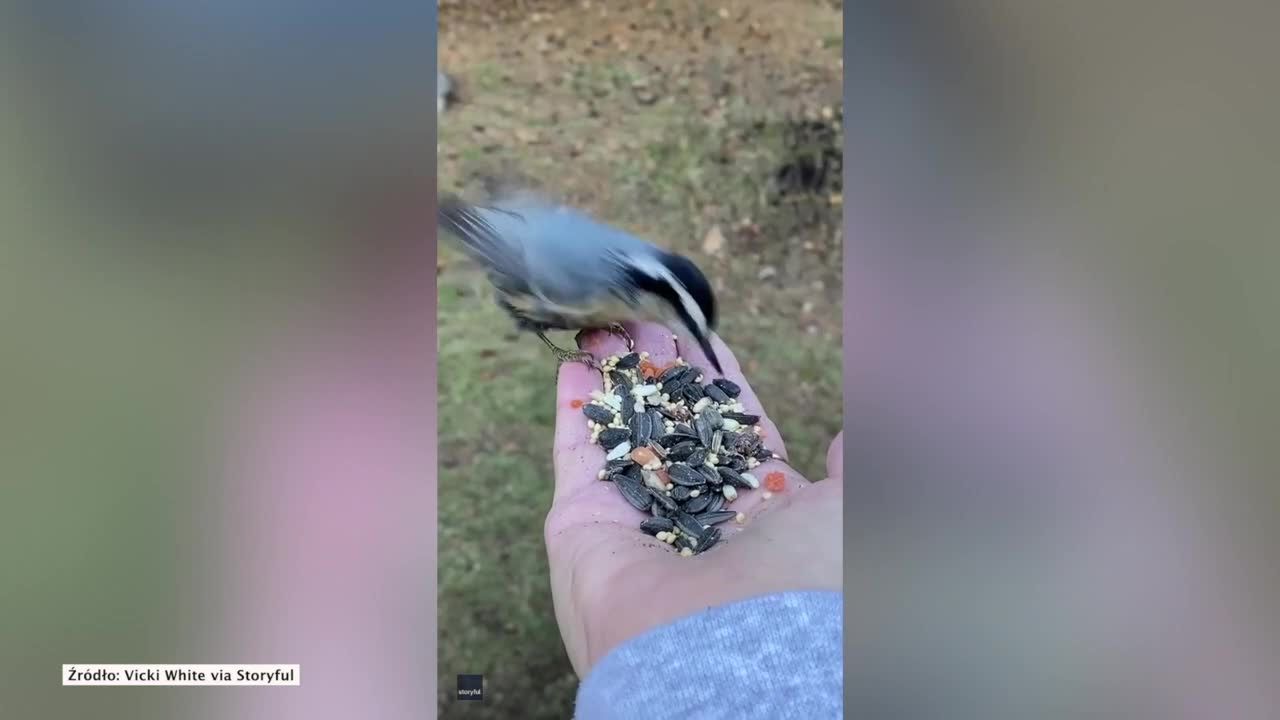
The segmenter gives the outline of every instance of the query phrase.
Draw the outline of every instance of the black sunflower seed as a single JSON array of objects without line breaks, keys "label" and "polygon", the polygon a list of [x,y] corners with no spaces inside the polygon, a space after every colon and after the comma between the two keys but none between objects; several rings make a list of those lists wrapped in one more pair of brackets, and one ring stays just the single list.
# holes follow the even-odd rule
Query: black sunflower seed
[{"label": "black sunflower seed", "polygon": [[728,467],[740,473],[749,470],[746,460],[743,456],[736,454],[720,455],[721,466]]},{"label": "black sunflower seed", "polygon": [[737,433],[734,441],[730,449],[740,454],[747,455],[754,455],[761,443],[759,436],[752,432]]},{"label": "black sunflower seed", "polygon": [[630,504],[638,510],[649,511],[653,498],[648,489],[644,487],[642,483],[625,476],[616,476],[615,484],[619,489],[624,498]]},{"label": "black sunflower seed", "polygon": [[714,384],[709,384],[703,387],[703,389],[706,396],[711,398],[715,403],[722,404],[730,402],[731,398],[720,388]]},{"label": "black sunflower seed", "polygon": [[773,451],[761,444],[754,454],[754,457],[761,462],[772,459]]},{"label": "black sunflower seed", "polygon": [[695,467],[702,465],[706,462],[708,451],[700,448],[695,450],[687,459],[688,464]]},{"label": "black sunflower seed", "polygon": [[612,479],[617,476],[621,475],[637,482],[643,482],[643,469],[638,465],[634,463],[630,464],[606,477]]},{"label": "black sunflower seed", "polygon": [[691,496],[691,488],[682,485],[676,485],[671,492],[670,498],[678,503],[682,503],[688,500]]},{"label": "black sunflower seed", "polygon": [[606,450],[610,450],[631,438],[631,434],[628,430],[621,428],[609,428],[601,432],[598,438],[600,443]]},{"label": "black sunflower seed", "polygon": [[618,360],[616,367],[620,369],[628,369],[636,367],[639,365],[641,359],[638,353],[631,352]]},{"label": "black sunflower seed", "polygon": [[609,377],[613,386],[613,391],[620,397],[625,398],[630,392],[632,385],[630,379],[623,373],[616,370],[609,372]]},{"label": "black sunflower seed", "polygon": [[725,466],[717,467],[717,471],[726,483],[738,489],[751,489],[751,485],[737,472]]},{"label": "black sunflower seed", "polygon": [[700,538],[705,532],[701,524],[690,514],[679,510],[674,517],[674,522],[675,526],[682,534],[687,535],[693,538]]},{"label": "black sunflower seed", "polygon": [[736,517],[737,512],[731,511],[705,511],[700,514],[695,515],[695,519],[703,525],[714,525],[728,521]]},{"label": "black sunflower seed", "polygon": [[661,507],[657,502],[653,502],[650,507],[650,512],[653,517],[662,518],[666,517],[667,514],[664,508]]},{"label": "black sunflower seed", "polygon": [[621,418],[624,423],[629,423],[635,412],[634,407],[634,403],[628,399],[623,401],[620,413]]},{"label": "black sunflower seed", "polygon": [[643,521],[640,525],[641,530],[651,535],[655,535],[659,532],[670,532],[674,526],[674,522],[667,518],[653,517]]},{"label": "black sunflower seed", "polygon": [[656,409],[661,415],[674,422],[678,422],[686,419],[685,413],[681,412],[682,408],[677,408],[671,409],[660,406]]},{"label": "black sunflower seed", "polygon": [[721,539],[721,532],[719,528],[713,527],[704,533],[704,534],[699,540],[694,550],[694,554],[705,552],[716,544]]},{"label": "black sunflower seed", "polygon": [[678,511],[678,507],[677,502],[670,497],[663,493],[655,491],[647,488],[647,492],[651,495],[654,502],[666,512],[671,513]]},{"label": "black sunflower seed", "polygon": [[695,383],[691,383],[682,388],[681,393],[687,403],[694,404],[701,400],[704,396],[701,386]]},{"label": "black sunflower seed", "polygon": [[741,388],[735,383],[725,378],[717,378],[712,381],[713,384],[731,398],[737,398],[741,392]]},{"label": "black sunflower seed", "polygon": [[602,424],[607,424],[612,422],[614,418],[614,412],[611,410],[596,404],[587,404],[583,406],[583,412],[589,419]]},{"label": "black sunflower seed", "polygon": [[660,437],[666,433],[665,426],[665,417],[656,409],[647,411],[651,419],[652,431],[651,439]]},{"label": "black sunflower seed", "polygon": [[694,515],[704,512],[710,504],[711,500],[715,493],[701,494],[695,498],[690,498],[683,506],[683,511]]},{"label": "black sunflower seed", "polygon": [[605,467],[606,472],[610,474],[623,470],[629,465],[633,465],[635,463],[628,457],[607,461]]},{"label": "black sunflower seed", "polygon": [[704,512],[705,513],[715,512],[719,511],[724,507],[726,500],[721,492],[714,492],[712,495],[712,501]]},{"label": "black sunflower seed", "polygon": [[704,464],[695,467],[699,472],[705,478],[707,483],[714,483],[720,479],[716,470]]},{"label": "black sunflower seed", "polygon": [[727,419],[731,419],[745,425],[755,425],[760,419],[759,415],[748,414],[735,412],[723,412],[723,417]]},{"label": "black sunflower seed", "polygon": [[647,444],[651,438],[653,433],[653,427],[651,414],[646,413],[634,413],[629,422],[630,432],[629,436],[633,447],[641,447]]},{"label": "black sunflower seed", "polygon": [[705,475],[709,484],[718,487],[723,483],[723,479],[715,468],[704,465],[698,468],[701,473]]},{"label": "black sunflower seed", "polygon": [[683,377],[689,369],[688,366],[680,365],[675,365],[663,371],[656,380],[663,385],[665,389],[669,383]]},{"label": "black sunflower seed", "polygon": [[668,449],[668,457],[678,461],[687,459],[695,450],[697,446],[694,441],[684,441]]},{"label": "black sunflower seed", "polygon": [[697,434],[699,441],[703,446],[708,448],[712,445],[714,429],[707,418],[701,415],[694,419],[694,428]]},{"label": "black sunflower seed", "polygon": [[671,465],[668,469],[668,474],[674,484],[690,487],[698,487],[706,484],[706,477],[692,467],[684,463],[676,462]]},{"label": "black sunflower seed", "polygon": [[719,429],[723,423],[723,419],[720,413],[711,407],[707,407],[702,410],[700,417],[705,418],[713,429]]}]

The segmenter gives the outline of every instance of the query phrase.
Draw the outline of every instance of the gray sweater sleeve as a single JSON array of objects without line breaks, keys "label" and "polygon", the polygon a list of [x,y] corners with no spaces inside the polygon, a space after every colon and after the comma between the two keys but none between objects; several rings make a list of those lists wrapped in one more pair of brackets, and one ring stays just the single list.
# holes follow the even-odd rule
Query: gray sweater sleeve
[{"label": "gray sweater sleeve", "polygon": [[675,716],[684,720],[823,720],[843,717],[842,592],[788,592],[754,598],[706,610],[634,638],[606,655],[588,675],[578,692],[575,720],[648,720]]}]

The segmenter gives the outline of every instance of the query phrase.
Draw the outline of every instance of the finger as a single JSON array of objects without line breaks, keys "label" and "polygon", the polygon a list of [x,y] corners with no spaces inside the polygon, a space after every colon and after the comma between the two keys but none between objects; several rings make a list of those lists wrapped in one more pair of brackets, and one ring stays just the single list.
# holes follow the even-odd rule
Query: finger
[{"label": "finger", "polygon": [[677,356],[676,346],[671,331],[665,327],[654,323],[638,322],[623,325],[634,340],[636,352],[647,352],[651,363],[659,367],[664,367],[674,362]]},{"label": "finger", "polygon": [[590,433],[582,406],[591,401],[591,392],[603,390],[603,380],[599,372],[580,362],[566,362],[561,365],[558,376],[556,422],[553,448],[555,483],[554,498],[558,500],[590,485],[604,461],[604,449],[590,442]]},{"label": "finger", "polygon": [[[783,458],[787,457],[784,441],[778,429],[769,418],[759,399],[742,373],[740,365],[735,356],[725,343],[715,333],[710,338],[713,351],[719,360],[724,371],[723,377],[738,385],[741,390],[737,400],[744,406],[744,413],[761,416],[757,425],[761,428],[764,445]],[[710,383],[714,377],[709,360],[693,338],[683,338],[675,341],[680,353],[691,364],[704,369],[703,383]]]},{"label": "finger", "polygon": [[831,442],[827,454],[827,478],[832,480],[843,481],[843,464],[844,454],[843,431],[840,431]]}]

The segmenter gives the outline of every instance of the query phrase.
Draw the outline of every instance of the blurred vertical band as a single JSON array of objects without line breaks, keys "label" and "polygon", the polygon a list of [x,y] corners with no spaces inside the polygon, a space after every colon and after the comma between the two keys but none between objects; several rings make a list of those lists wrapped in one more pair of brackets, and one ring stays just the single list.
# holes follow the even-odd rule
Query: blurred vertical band
[{"label": "blurred vertical band", "polygon": [[[0,0],[0,397],[0,717],[198,718],[431,717],[435,711],[435,126],[436,4],[410,1]],[[64,663],[295,663],[301,666],[300,688],[61,688],[57,674]]]}]

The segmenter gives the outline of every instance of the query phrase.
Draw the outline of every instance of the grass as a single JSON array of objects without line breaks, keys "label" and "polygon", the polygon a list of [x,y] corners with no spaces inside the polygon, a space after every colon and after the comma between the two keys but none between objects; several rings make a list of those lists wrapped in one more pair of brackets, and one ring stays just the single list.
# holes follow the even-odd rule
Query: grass
[{"label": "grass", "polygon": [[[722,304],[720,333],[737,355],[768,412],[779,425],[794,464],[812,478],[824,475],[826,447],[841,425],[840,209],[823,193],[771,206],[762,191],[772,170],[796,151],[787,145],[786,107],[709,96],[707,80],[672,68],[701,68],[721,50],[683,42],[675,32],[652,31],[658,15],[700,30],[716,14],[695,3],[668,1],[669,14],[610,8],[610,23],[596,27],[571,11],[535,26],[454,19],[440,41],[453,64],[444,69],[483,91],[466,98],[440,122],[440,188],[476,196],[486,177],[519,178],[608,222],[690,256],[711,278]],[[516,334],[512,322],[496,308],[484,277],[449,245],[442,245],[439,281],[439,707],[442,718],[570,718],[578,680],[568,663],[554,617],[542,529],[553,491],[552,449],[556,361],[534,336]],[[512,47],[553,27],[572,30],[569,45],[538,53]],[[458,703],[453,697],[457,673],[485,675],[485,703]],[[756,59],[722,68],[736,88],[746,88],[763,70]],[[811,48],[838,23],[786,23],[813,37],[795,47]],[[721,227],[728,248],[722,253],[703,253],[702,240],[713,225]],[[632,93],[633,80],[643,77],[659,100],[644,105]],[[839,98],[804,88],[809,109],[839,104]],[[632,50],[620,53],[600,49],[622,36]],[[810,61],[772,56],[784,68]],[[522,141],[519,130],[537,133],[537,142]],[[573,43],[596,48],[589,56]],[[569,347],[572,336],[552,338]]]}]

